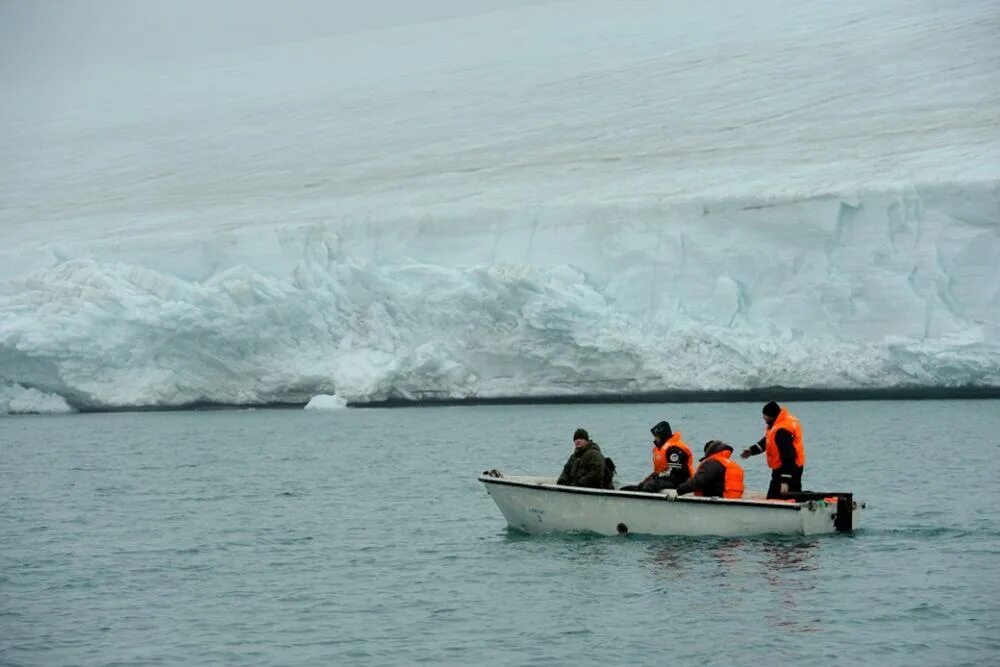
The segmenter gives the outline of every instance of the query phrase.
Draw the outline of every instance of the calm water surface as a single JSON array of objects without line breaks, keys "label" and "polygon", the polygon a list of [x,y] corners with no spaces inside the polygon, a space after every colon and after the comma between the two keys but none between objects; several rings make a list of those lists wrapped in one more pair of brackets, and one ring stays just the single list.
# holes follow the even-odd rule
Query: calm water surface
[{"label": "calm water surface", "polygon": [[[758,404],[452,407],[381,410],[180,412],[0,418],[0,663],[16,665],[192,664],[373,665],[444,664],[467,665],[766,664],[991,665],[1000,663],[1000,401],[886,402],[793,403],[805,426],[809,459],[806,488],[853,490],[869,507],[854,537],[707,539],[570,536],[527,537],[511,531],[474,476],[493,466],[509,473],[557,474],[570,450],[572,429],[583,425],[618,464],[621,481],[636,481],[648,472],[648,426],[668,418],[695,448],[714,437],[744,446],[760,437]],[[746,462],[748,487],[764,488],[768,477],[763,456]]]}]

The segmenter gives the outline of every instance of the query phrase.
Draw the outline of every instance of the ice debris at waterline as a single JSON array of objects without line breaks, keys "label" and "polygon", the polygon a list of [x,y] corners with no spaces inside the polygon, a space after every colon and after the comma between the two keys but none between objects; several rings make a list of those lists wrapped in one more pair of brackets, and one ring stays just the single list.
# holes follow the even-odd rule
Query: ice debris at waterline
[{"label": "ice debris at waterline", "polygon": [[0,414],[53,414],[73,412],[72,408],[68,405],[63,397],[58,395],[48,394],[33,388],[27,388],[19,385],[0,382]]},{"label": "ice debris at waterline", "polygon": [[303,409],[310,410],[335,410],[342,409],[347,407],[347,401],[335,395],[320,394],[312,397]]},{"label": "ice debris at waterline", "polygon": [[[687,207],[593,209],[583,218],[552,210],[552,218],[513,219],[501,227],[455,221],[360,227],[321,225],[276,230],[270,256],[229,255],[240,234],[219,235],[209,254],[224,268],[203,280],[185,279],[133,264],[85,258],[67,261],[0,282],[0,374],[8,381],[59,396],[75,407],[166,406],[197,402],[248,404],[301,400],[301,395],[334,394],[346,400],[554,395],[651,391],[737,389],[777,385],[807,387],[979,386],[1000,385],[1000,240],[996,195],[988,188],[929,188],[873,194],[848,201],[831,196],[747,209],[746,202],[713,202],[709,213]],[[163,252],[187,253],[189,240]],[[371,234],[382,238],[374,258]]]}]

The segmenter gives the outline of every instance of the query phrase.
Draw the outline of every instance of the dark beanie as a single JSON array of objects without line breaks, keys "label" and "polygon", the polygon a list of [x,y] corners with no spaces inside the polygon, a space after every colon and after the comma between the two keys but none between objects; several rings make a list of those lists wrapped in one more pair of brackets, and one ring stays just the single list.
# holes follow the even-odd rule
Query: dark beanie
[{"label": "dark beanie", "polygon": [[660,421],[650,429],[651,434],[655,437],[667,439],[672,435],[672,431],[669,422],[665,421]]},{"label": "dark beanie", "polygon": [[764,405],[762,409],[762,414],[774,418],[776,418],[779,414],[781,410],[780,406],[776,402],[772,401]]},{"label": "dark beanie", "polygon": [[574,442],[579,439],[589,440],[589,436],[587,431],[583,428],[579,428],[574,431],[573,437]]},{"label": "dark beanie", "polygon": [[703,461],[714,454],[726,450],[730,452],[734,451],[733,447],[724,441],[716,440],[707,441],[704,447],[704,456],[701,460]]}]

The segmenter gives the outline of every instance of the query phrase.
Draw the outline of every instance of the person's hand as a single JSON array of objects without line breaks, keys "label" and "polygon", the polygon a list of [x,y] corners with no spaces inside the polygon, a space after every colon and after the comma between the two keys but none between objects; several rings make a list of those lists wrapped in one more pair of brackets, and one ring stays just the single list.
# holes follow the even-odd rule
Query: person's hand
[{"label": "person's hand", "polygon": [[788,483],[782,482],[780,485],[780,493],[783,495],[788,493],[789,491],[789,487]]},{"label": "person's hand", "polygon": [[746,448],[741,452],[740,456],[742,459],[746,459],[750,457],[752,454],[750,449]]}]

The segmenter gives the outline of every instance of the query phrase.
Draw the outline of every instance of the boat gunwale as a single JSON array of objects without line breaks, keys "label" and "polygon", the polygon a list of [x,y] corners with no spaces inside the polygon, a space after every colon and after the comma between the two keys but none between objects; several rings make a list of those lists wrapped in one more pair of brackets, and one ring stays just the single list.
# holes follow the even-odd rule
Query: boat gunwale
[{"label": "boat gunwale", "polygon": [[707,504],[713,506],[743,506],[796,511],[800,511],[806,504],[800,503],[794,503],[744,499],[732,499],[713,497],[703,497],[671,496],[655,493],[624,491],[617,489],[600,489],[584,487],[574,487],[555,484],[545,484],[479,475],[478,480],[486,484],[496,484],[523,487],[544,491],[599,496],[606,496],[668,502],[674,502]]}]

